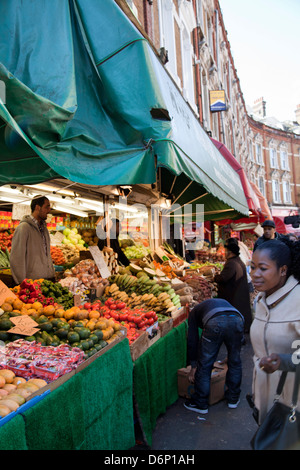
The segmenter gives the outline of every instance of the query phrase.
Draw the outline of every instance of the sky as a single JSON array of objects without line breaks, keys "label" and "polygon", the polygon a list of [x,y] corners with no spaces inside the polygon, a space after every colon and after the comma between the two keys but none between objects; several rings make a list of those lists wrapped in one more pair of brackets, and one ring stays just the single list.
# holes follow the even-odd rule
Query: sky
[{"label": "sky", "polygon": [[219,0],[235,66],[246,105],[252,106],[256,99],[263,97],[266,102],[266,113],[268,117],[274,117],[281,121],[288,120],[295,120],[295,110],[300,101],[300,0]]}]

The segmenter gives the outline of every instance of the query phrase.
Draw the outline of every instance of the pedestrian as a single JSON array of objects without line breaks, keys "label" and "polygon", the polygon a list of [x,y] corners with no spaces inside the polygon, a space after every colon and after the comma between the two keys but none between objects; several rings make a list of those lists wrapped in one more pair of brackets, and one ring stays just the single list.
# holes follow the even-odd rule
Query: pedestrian
[{"label": "pedestrian", "polygon": [[37,196],[31,202],[31,215],[27,215],[23,217],[15,231],[12,240],[12,244],[10,256],[10,260],[11,272],[15,283],[19,284],[25,279],[42,279],[55,280],[55,271],[50,250],[50,237],[46,222],[47,217],[51,210],[50,203],[46,196]]},{"label": "pedestrian", "polygon": [[216,275],[214,279],[218,286],[218,297],[226,300],[243,315],[245,322],[244,327],[245,333],[249,333],[250,327],[252,320],[252,315],[248,282],[247,270],[245,265],[239,256],[240,250],[237,240],[233,238],[229,238],[224,245],[225,249],[225,255],[226,261],[220,274]]},{"label": "pedestrian", "polygon": [[[109,231],[110,247],[118,256],[118,262],[125,266],[129,266],[130,262],[121,248],[118,240],[120,232],[120,223],[119,219],[111,219],[111,226]],[[98,245],[99,249],[102,251],[105,246],[107,246],[107,242],[108,224],[106,224],[104,228],[101,232],[104,238],[99,238]]]},{"label": "pedestrian", "polygon": [[[183,405],[188,409],[203,414],[208,413],[208,405],[210,390],[211,373],[213,365],[216,360],[221,346],[224,343],[227,349],[227,362],[228,368],[225,381],[226,388],[225,397],[228,403],[228,408],[235,408],[238,406],[240,394],[240,388],[242,377],[242,365],[240,356],[243,334],[243,329],[244,319],[240,312],[224,299],[219,299],[216,298],[203,301],[192,309],[189,315],[188,322],[188,354],[191,366],[191,371],[189,375],[189,381],[194,384],[195,391],[190,399]],[[199,327],[203,330],[201,336],[199,334]]]},{"label": "pedestrian", "polygon": [[273,240],[278,239],[278,241],[281,237],[276,231],[276,227],[274,221],[272,220],[266,220],[260,225],[263,229],[263,235],[257,239],[255,243],[253,248],[253,252],[263,243],[269,240]]},{"label": "pedestrian", "polygon": [[[294,348],[298,346],[300,334],[300,242],[292,242],[287,239],[280,240],[270,240],[258,246],[252,257],[251,266],[251,276],[254,287],[259,293],[256,299],[255,308],[255,316],[251,326],[250,336],[254,353],[254,367],[252,391],[254,404],[257,411],[259,425],[263,420],[273,404],[280,375],[279,370],[275,370],[271,375],[265,373],[269,365],[262,359],[272,354],[287,355],[293,354]],[[285,383],[281,401],[289,406],[291,404],[294,376],[289,372]]]}]

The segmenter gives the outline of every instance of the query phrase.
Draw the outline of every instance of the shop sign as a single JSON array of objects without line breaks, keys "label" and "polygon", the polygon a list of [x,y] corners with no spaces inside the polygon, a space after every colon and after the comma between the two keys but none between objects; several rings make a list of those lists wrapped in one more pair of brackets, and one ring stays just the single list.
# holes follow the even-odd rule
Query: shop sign
[{"label": "shop sign", "polygon": [[210,96],[210,111],[213,112],[226,111],[226,107],[225,92],[224,90],[214,90],[209,92]]}]

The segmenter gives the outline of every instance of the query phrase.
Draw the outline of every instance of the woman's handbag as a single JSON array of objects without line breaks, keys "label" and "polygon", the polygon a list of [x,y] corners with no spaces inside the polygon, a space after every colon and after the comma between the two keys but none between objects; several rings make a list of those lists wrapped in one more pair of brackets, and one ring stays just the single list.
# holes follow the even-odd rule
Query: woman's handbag
[{"label": "woman's handbag", "polygon": [[278,385],[275,398],[274,403],[260,427],[258,429],[251,441],[252,448],[255,450],[300,450],[300,413],[296,411],[298,396],[300,377],[300,364],[296,368],[294,387],[291,407],[286,406],[278,401],[283,389],[287,374],[287,372],[282,372]]}]

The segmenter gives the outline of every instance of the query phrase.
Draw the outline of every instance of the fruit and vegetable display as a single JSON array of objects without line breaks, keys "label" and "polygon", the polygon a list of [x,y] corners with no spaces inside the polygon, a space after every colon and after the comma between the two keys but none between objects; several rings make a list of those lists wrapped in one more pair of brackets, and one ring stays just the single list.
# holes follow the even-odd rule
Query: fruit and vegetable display
[{"label": "fruit and vegetable display", "polygon": [[70,372],[85,360],[85,354],[82,349],[73,347],[66,344],[61,344],[57,346],[46,346],[36,341],[31,342],[23,339],[20,339],[15,341],[8,343],[3,350],[3,355],[5,359],[0,365],[0,371],[4,367],[12,371],[16,375],[25,379],[42,379],[44,383],[48,383]]},{"label": "fruit and vegetable display", "polygon": [[5,252],[6,248],[10,253],[11,249],[11,243],[13,235],[13,231],[1,231],[0,234],[0,249]]},{"label": "fruit and vegetable display", "polygon": [[11,267],[10,266],[10,253],[8,249],[6,248],[4,249],[0,249],[0,269],[7,268]]},{"label": "fruit and vegetable display", "polygon": [[[40,303],[42,306],[58,304],[64,308],[68,308],[74,306],[74,299],[72,294],[67,287],[62,286],[61,283],[43,279],[37,280],[25,279],[20,285],[13,288],[12,291],[18,298],[22,304],[33,304],[36,302]],[[24,306],[18,303],[19,307],[13,307],[17,310],[21,311]],[[6,307],[7,311],[11,311],[11,306],[7,305]]]},{"label": "fruit and vegetable display", "polygon": [[93,288],[95,289],[99,287],[108,285],[109,281],[101,276],[100,272],[94,260],[86,259],[87,260],[82,260],[73,267],[69,269],[64,272],[64,278],[59,281],[60,284],[65,287],[68,287],[71,292],[75,294],[76,293],[83,292],[84,290]]},{"label": "fruit and vegetable display", "polygon": [[[78,347],[84,351],[88,357],[107,345],[107,341],[113,339],[120,334],[121,325],[115,322],[113,318],[108,319],[103,317],[98,310],[86,310],[84,306],[76,307],[74,306],[66,310],[57,304],[43,306],[39,301],[32,304],[21,303],[20,299],[10,298],[5,298],[5,302],[1,305],[0,328],[0,340],[6,343],[24,338],[27,341],[36,341],[43,346],[58,346],[65,343],[71,347]],[[20,316],[27,315],[36,322],[38,331],[31,336],[24,336],[12,333],[9,330],[14,327],[12,317]]]},{"label": "fruit and vegetable display", "polygon": [[126,246],[123,250],[125,254],[128,259],[137,259],[142,258],[146,256],[150,253],[150,248],[146,247],[141,243],[135,243],[134,245],[130,246]]},{"label": "fruit and vegetable display", "polygon": [[[157,313],[170,313],[180,307],[180,300],[168,282],[162,282],[155,279],[154,277],[155,272],[145,268],[145,270],[141,269],[135,275],[132,273],[121,271],[123,272],[109,278],[111,285],[105,288],[105,295],[111,296],[117,300],[125,302],[129,306],[140,307],[155,311]],[[137,267],[132,268],[132,264],[130,268],[136,271]]]}]

